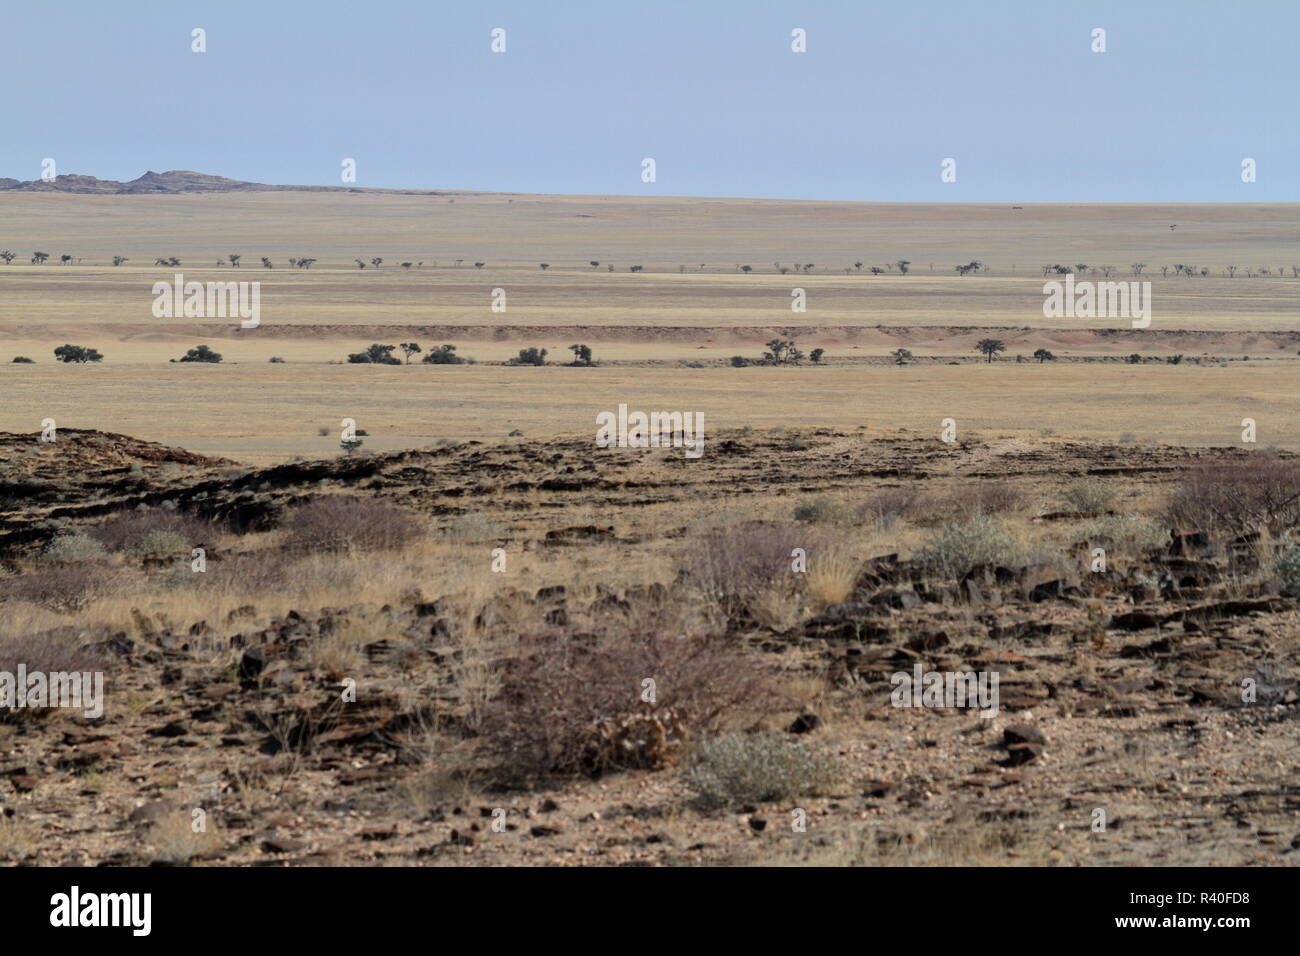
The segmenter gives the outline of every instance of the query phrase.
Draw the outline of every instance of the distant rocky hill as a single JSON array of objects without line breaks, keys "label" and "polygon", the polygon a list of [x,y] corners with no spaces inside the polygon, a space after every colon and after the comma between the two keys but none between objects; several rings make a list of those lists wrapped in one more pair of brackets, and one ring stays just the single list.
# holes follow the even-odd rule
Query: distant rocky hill
[{"label": "distant rocky hill", "polygon": [[[11,178],[0,178],[0,191],[51,192],[104,195],[256,191],[361,191],[358,187],[340,186],[274,185],[243,181],[191,171],[174,170],[162,173],[148,171],[136,179],[126,182],[102,179],[92,176],[73,174],[60,175],[50,181],[42,180],[22,181]],[[422,190],[366,189],[368,192],[429,194],[438,196],[438,191]]]}]

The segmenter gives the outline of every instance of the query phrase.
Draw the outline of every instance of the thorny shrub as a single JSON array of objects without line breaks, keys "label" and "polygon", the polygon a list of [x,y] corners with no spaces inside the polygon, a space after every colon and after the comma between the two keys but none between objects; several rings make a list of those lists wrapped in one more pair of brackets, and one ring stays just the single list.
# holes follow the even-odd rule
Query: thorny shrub
[{"label": "thorny shrub", "polygon": [[346,551],[397,550],[405,546],[420,534],[410,514],[390,504],[372,498],[334,495],[320,498],[291,510],[280,524],[286,533],[285,548],[291,551],[318,553]]},{"label": "thorny shrub", "polygon": [[[471,716],[470,725],[477,727],[483,749],[511,778],[530,779],[551,775],[598,774],[619,769],[662,767],[676,762],[681,748],[692,737],[710,734],[744,714],[758,697],[764,681],[753,663],[728,641],[717,636],[677,636],[670,632],[610,629],[597,633],[578,633],[566,628],[552,628],[521,637],[516,654],[502,664],[500,691]],[[654,681],[654,702],[644,700],[647,679]]]},{"label": "thorny shrub", "polygon": [[1197,464],[1185,471],[1170,497],[1166,515],[1176,528],[1239,534],[1265,529],[1276,536],[1300,524],[1300,459],[1262,453],[1232,461],[1209,461]]},{"label": "thorny shrub", "polygon": [[116,513],[88,531],[89,535],[111,551],[143,555],[142,544],[149,535],[167,531],[177,536],[188,544],[188,548],[209,543],[219,529],[214,525],[195,516],[171,508],[147,507]]}]

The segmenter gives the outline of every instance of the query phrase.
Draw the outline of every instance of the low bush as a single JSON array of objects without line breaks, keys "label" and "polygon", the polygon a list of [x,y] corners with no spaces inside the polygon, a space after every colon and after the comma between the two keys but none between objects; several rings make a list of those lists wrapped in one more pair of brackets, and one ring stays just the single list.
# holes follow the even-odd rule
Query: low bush
[{"label": "low bush", "polygon": [[109,663],[102,654],[89,648],[83,634],[72,628],[61,627],[42,633],[30,633],[0,638],[0,672],[15,673],[21,663],[30,672],[81,672],[103,670]]},{"label": "low bush", "polygon": [[176,531],[164,529],[156,529],[146,533],[137,543],[126,552],[132,556],[141,557],[148,554],[161,556],[188,557],[193,546],[188,539]]},{"label": "low bush", "polygon": [[1139,554],[1147,550],[1167,544],[1169,537],[1168,530],[1163,523],[1130,514],[1117,514],[1100,518],[1085,525],[1082,530],[1082,541],[1089,547],[1104,547],[1110,551],[1118,551]]},{"label": "low bush", "polygon": [[1094,477],[1078,480],[1068,486],[1063,494],[1063,501],[1069,510],[1087,514],[1104,514],[1112,510],[1116,493],[1104,480]]},{"label": "low bush", "polygon": [[41,553],[41,560],[56,562],[73,562],[98,561],[107,558],[107,553],[101,542],[84,534],[64,534],[57,537],[50,542]]},{"label": "low bush", "polygon": [[493,542],[503,539],[508,535],[505,527],[498,522],[478,512],[470,512],[452,518],[446,525],[444,533],[451,540],[462,543]]},{"label": "low bush", "polygon": [[397,507],[377,499],[337,495],[320,498],[291,510],[280,524],[286,533],[285,546],[290,551],[315,553],[344,551],[395,550],[404,547],[420,534],[419,529],[412,524],[413,516]]},{"label": "low bush", "polygon": [[988,514],[977,514],[968,518],[945,523],[933,532],[914,556],[914,560],[927,572],[945,578],[960,579],[978,565],[1014,567],[1023,562],[1024,553],[1017,540],[1000,520]]},{"label": "low bush", "polygon": [[804,502],[796,506],[793,512],[793,520],[809,523],[823,523],[846,524],[855,523],[860,518],[859,512],[841,500],[821,496]]},{"label": "low bush", "polygon": [[216,364],[222,362],[222,355],[213,351],[208,345],[199,345],[194,348],[191,348],[179,361],[183,363],[191,363],[195,362]]},{"label": "low bush", "polygon": [[697,803],[706,809],[734,808],[746,804],[784,801],[801,796],[814,796],[832,792],[843,776],[844,769],[836,757],[823,748],[789,735],[766,733],[705,740],[697,747],[683,773],[683,781],[696,795]]},{"label": "low bush", "polygon": [[424,364],[454,365],[465,364],[467,359],[456,354],[456,346],[448,344],[432,348],[427,352],[422,360]]},{"label": "low bush", "polygon": [[112,566],[102,562],[82,561],[78,563],[43,567],[18,577],[9,582],[8,593],[16,600],[30,602],[55,612],[70,612],[81,611],[95,600],[113,590],[118,573]]},{"label": "low bush", "polygon": [[[637,632],[619,627],[592,634],[553,629],[520,638],[519,651],[501,666],[499,690],[470,717],[485,750],[511,779],[533,779],[552,774],[598,774],[620,769],[661,767],[676,763],[688,738],[712,733],[747,711],[754,701],[768,695],[760,693],[762,682],[753,665],[733,645],[714,636],[680,637],[674,632]],[[645,678],[655,681],[655,702],[642,700]]]},{"label": "low bush", "polygon": [[1174,526],[1186,530],[1204,530],[1238,535],[1265,528],[1277,537],[1300,525],[1300,459],[1282,457],[1275,454],[1259,453],[1236,460],[1203,462],[1187,469],[1170,496],[1167,507],[1167,517]]},{"label": "low bush", "polygon": [[700,591],[707,603],[719,611],[728,621],[741,621],[753,616],[770,591],[794,587],[795,581],[791,566],[793,548],[810,549],[810,531],[800,525],[765,522],[751,522],[745,524],[707,531],[690,544],[682,557],[681,571]]},{"label": "low bush", "polygon": [[398,346],[394,345],[372,344],[364,352],[348,354],[347,362],[353,364],[371,364],[402,365],[401,360],[396,358],[392,353]]},{"label": "low bush", "polygon": [[221,529],[216,525],[192,515],[169,508],[149,507],[116,513],[87,532],[110,551],[139,555],[155,550],[143,547],[146,538],[157,533],[168,533],[181,540],[186,551],[197,545],[208,544]]},{"label": "low bush", "polygon": [[881,489],[862,506],[862,519],[878,524],[885,530],[892,528],[899,520],[914,520],[920,517],[926,517],[934,511],[933,502],[926,496],[915,490],[908,488]]},{"label": "low bush", "polygon": [[516,358],[509,360],[509,364],[518,365],[526,365],[541,366],[546,364],[547,349],[543,348],[530,347],[520,350]]},{"label": "low bush", "polygon": [[1017,512],[1024,508],[1026,502],[1024,494],[1013,485],[1007,482],[998,482],[984,483],[980,482],[964,488],[958,496],[958,500],[968,513],[1003,514]]}]

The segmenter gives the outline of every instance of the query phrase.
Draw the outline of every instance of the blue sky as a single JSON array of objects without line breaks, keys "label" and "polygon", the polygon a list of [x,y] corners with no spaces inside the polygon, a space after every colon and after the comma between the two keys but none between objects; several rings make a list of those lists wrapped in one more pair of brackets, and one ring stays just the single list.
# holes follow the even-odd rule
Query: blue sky
[{"label": "blue sky", "polygon": [[[55,157],[59,170],[129,180],[147,170],[190,169],[260,182],[338,185],[341,160],[356,158],[359,186],[892,201],[1025,202],[1298,201],[1300,176],[1300,4],[1293,0],[1066,2],[938,2],[706,0],[466,2],[294,0],[205,2],[68,0],[19,5],[9,0],[0,23],[0,176],[36,179],[42,158]],[[490,52],[490,30],[506,29],[507,53]],[[207,30],[207,53],[190,52],[192,28]],[[791,53],[791,29],[807,30],[807,53]],[[641,158],[656,159],[657,182],[641,183]],[[1107,30],[1107,53],[1090,51],[1093,27]],[[1245,156],[1258,162],[1258,182],[1240,181]],[[957,160],[957,182],[940,182],[940,162]]]}]

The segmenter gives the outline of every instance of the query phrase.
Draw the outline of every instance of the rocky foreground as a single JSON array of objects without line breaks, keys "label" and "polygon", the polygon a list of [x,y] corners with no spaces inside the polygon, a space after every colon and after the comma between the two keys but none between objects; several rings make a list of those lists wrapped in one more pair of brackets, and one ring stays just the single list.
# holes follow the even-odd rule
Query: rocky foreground
[{"label": "rocky foreground", "polygon": [[[1300,607],[1271,574],[1258,536],[1179,527],[1101,571],[1083,562],[984,563],[948,577],[901,550],[858,555],[847,592],[781,621],[738,603],[709,634],[777,691],[736,710],[743,727],[795,737],[833,753],[844,774],[824,793],[702,809],[680,772],[702,734],[686,712],[632,702],[591,731],[617,737],[621,764],[520,777],[480,748],[513,674],[507,662],[492,682],[471,679],[471,632],[517,663],[537,632],[560,647],[608,630],[640,628],[697,597],[689,563],[662,582],[604,584],[600,568],[677,548],[694,531],[671,516],[790,506],[816,496],[925,490],[932,509],[993,485],[1023,489],[1029,526],[1068,529],[1091,516],[1041,505],[1063,481],[1086,477],[1123,487],[1122,509],[1153,500],[1197,462],[1239,459],[1241,452],[970,439],[950,447],[927,438],[868,439],[837,431],[719,435],[699,462],[672,452],[594,452],[586,439],[463,445],[252,469],[114,435],[63,429],[52,446],[31,435],[0,435],[0,670],[34,646],[58,648],[107,672],[108,700],[103,718],[31,711],[0,719],[0,859],[45,865],[710,864],[722,863],[1291,865],[1300,862],[1300,757],[1296,670],[1300,657]],[[501,535],[480,545],[538,558],[543,576],[526,586],[506,575],[466,597],[416,586],[380,602],[342,588],[339,600],[287,608],[272,595],[230,607],[199,590],[161,611],[142,599],[125,626],[89,602],[35,633],[16,594],[52,541],[127,510],[160,508],[219,523],[223,536],[206,542],[215,569],[253,559],[290,514],[327,492],[393,503],[442,532],[469,513],[495,523]],[[998,672],[1001,696],[996,717],[958,708],[894,707],[892,675],[922,671]],[[104,564],[159,588],[190,556],[148,553]],[[342,669],[320,649],[347,634],[358,652]]]}]

